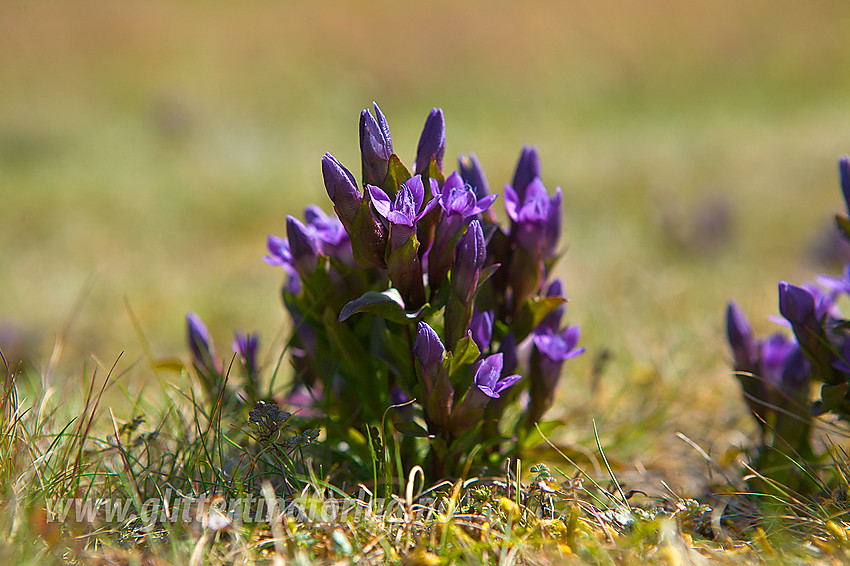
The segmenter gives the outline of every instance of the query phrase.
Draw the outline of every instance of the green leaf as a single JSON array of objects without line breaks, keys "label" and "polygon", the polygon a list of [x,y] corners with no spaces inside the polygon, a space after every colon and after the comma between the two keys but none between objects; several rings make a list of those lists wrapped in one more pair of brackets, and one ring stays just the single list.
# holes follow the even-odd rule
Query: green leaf
[{"label": "green leaf", "polygon": [[813,407],[813,411],[816,416],[834,410],[844,403],[847,392],[850,384],[846,383],[832,385],[824,385],[821,389],[821,400],[814,403]]},{"label": "green leaf", "polygon": [[396,154],[392,154],[389,159],[387,176],[382,187],[389,197],[394,199],[400,187],[412,177],[408,169],[402,163]]},{"label": "green leaf", "polygon": [[538,422],[539,431],[535,428],[526,429],[520,432],[518,443],[518,447],[520,451],[526,451],[532,449],[546,438],[550,437],[554,431],[565,424],[564,422],[557,420]]},{"label": "green leaf", "polygon": [[406,436],[409,436],[421,438],[434,438],[435,436],[427,431],[427,430],[417,423],[413,421],[400,421],[394,423],[394,426],[398,432],[400,432]]},{"label": "green leaf", "polygon": [[449,360],[449,375],[452,376],[458,368],[473,363],[479,357],[480,351],[477,345],[472,338],[469,330],[465,337],[459,340],[452,352],[452,356]]},{"label": "green leaf", "polygon": [[538,325],[545,316],[567,302],[567,298],[554,296],[552,297],[539,297],[529,299],[523,306],[520,311],[512,328],[516,338],[516,342],[519,343]]},{"label": "green leaf", "polygon": [[371,313],[396,323],[409,323],[418,321],[425,310],[429,305],[427,303],[415,311],[406,311],[400,294],[396,289],[391,288],[382,292],[369,291],[344,305],[339,314],[338,321],[343,322],[353,315],[359,313]]}]

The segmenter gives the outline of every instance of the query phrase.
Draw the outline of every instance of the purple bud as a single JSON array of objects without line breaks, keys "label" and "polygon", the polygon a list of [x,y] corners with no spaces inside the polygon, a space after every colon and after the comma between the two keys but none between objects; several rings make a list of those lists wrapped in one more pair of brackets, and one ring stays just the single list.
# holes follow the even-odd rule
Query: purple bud
[{"label": "purple bud", "polygon": [[431,159],[435,158],[437,169],[442,172],[442,163],[446,147],[446,132],[444,118],[442,109],[433,107],[426,120],[418,145],[415,166],[415,173],[423,173],[427,172]]},{"label": "purple bud", "polygon": [[749,324],[742,311],[734,301],[730,301],[727,308],[727,337],[733,352],[735,367],[738,371],[751,372],[755,371],[758,358],[758,349]]},{"label": "purple bud", "polygon": [[191,311],[187,313],[187,337],[193,359],[193,364],[198,372],[200,377],[206,381],[210,385],[214,383],[214,377],[221,374],[220,362],[217,360],[212,340],[206,326],[197,314]]},{"label": "purple bud", "polygon": [[417,327],[417,334],[414,345],[413,351],[422,366],[423,374],[433,380],[439,371],[444,355],[445,349],[437,334],[427,323],[420,321]]},{"label": "purple bud", "polygon": [[[560,328],[562,318],[565,311],[565,305],[562,304],[544,316],[536,328],[540,331],[546,328],[550,328],[555,331]],[[547,288],[545,294],[546,297],[564,297],[563,285],[561,279],[554,279]]]},{"label": "purple bud", "polygon": [[353,222],[364,198],[358,189],[354,176],[330,154],[326,153],[322,158],[322,172],[326,190],[339,217],[347,222]]},{"label": "purple bud", "polygon": [[536,147],[526,145],[523,149],[516,168],[512,184],[512,187],[522,201],[524,200],[526,188],[533,180],[541,175],[541,167],[539,158]]},{"label": "purple bud", "polygon": [[490,194],[489,184],[484,171],[476,155],[473,153],[466,156],[463,155],[459,156],[459,169],[461,177],[466,184],[470,185],[479,199],[486,197]]},{"label": "purple bud", "polygon": [[256,375],[257,369],[257,365],[256,361],[259,342],[259,336],[255,333],[251,333],[247,334],[237,330],[234,339],[232,346],[233,350],[241,359],[249,375]]},{"label": "purple bud", "polygon": [[850,211],[850,155],[845,154],[840,157],[838,162],[840,179],[843,194],[848,211]]},{"label": "purple bud", "polygon": [[492,339],[492,334],[494,319],[494,311],[490,310],[481,312],[474,310],[470,325],[470,329],[473,340],[478,347],[479,351],[483,353],[489,346]]},{"label": "purple bud", "polygon": [[554,258],[560,235],[563,212],[562,211],[562,192],[560,187],[556,187],[556,192],[549,202],[549,208],[546,225],[543,249],[544,259],[546,260]]},{"label": "purple bud", "polygon": [[387,121],[376,103],[372,102],[377,119],[372,116],[368,109],[364,109],[361,113],[359,130],[362,165],[363,184],[382,185],[387,176],[389,160],[393,153],[393,146]]},{"label": "purple bud", "polygon": [[288,215],[286,219],[287,237],[294,265],[302,277],[306,277],[316,269],[319,249],[319,244],[305,225],[295,217]]},{"label": "purple bud", "polygon": [[472,298],[478,283],[478,279],[486,257],[486,246],[481,226],[479,220],[473,220],[457,245],[454,266],[452,272],[452,289],[467,302]]},{"label": "purple bud", "polygon": [[815,299],[810,291],[802,287],[795,286],[783,281],[779,283],[779,307],[781,315],[792,324],[792,327],[804,327],[809,328],[819,324],[816,309]]}]

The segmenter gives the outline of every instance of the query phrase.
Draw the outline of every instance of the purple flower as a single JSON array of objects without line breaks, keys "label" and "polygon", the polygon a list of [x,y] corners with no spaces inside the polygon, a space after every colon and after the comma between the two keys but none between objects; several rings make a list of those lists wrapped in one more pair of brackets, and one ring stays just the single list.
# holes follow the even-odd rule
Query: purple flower
[{"label": "purple flower", "polygon": [[454,172],[446,180],[440,193],[434,193],[434,200],[438,201],[443,212],[442,220],[437,224],[432,246],[428,253],[429,271],[429,281],[432,289],[436,289],[444,281],[454,259],[455,248],[461,232],[467,223],[487,209],[498,196],[492,194],[479,200],[470,186],[465,185],[460,173]]},{"label": "purple flower", "polygon": [[361,205],[363,197],[358,189],[355,177],[328,152],[322,158],[322,171],[325,188],[339,217],[349,223],[353,222],[356,217]]},{"label": "purple flower", "polygon": [[496,353],[480,361],[475,364],[474,385],[485,395],[491,398],[499,398],[501,392],[517,382],[522,376],[515,374],[502,378],[501,376],[503,368],[503,353]]},{"label": "purple flower", "polygon": [[204,381],[208,388],[214,385],[217,377],[221,375],[221,366],[216,357],[214,346],[207,327],[196,313],[189,311],[187,315],[187,336],[193,360],[193,364],[199,375]]},{"label": "purple flower", "polygon": [[[381,188],[371,185],[367,186],[373,205],[380,216],[391,225],[391,249],[395,249],[405,243],[415,231],[416,223],[426,215],[438,202],[432,198],[423,208],[424,194],[424,186],[420,175],[416,175],[405,183],[397,193],[394,202]],[[436,180],[431,179],[432,191],[435,191]]]},{"label": "purple flower", "polygon": [[486,246],[481,226],[479,220],[472,220],[466,232],[461,238],[456,249],[454,266],[452,270],[452,288],[465,304],[470,302],[476,290],[480,273],[486,258]]},{"label": "purple flower", "polygon": [[461,176],[466,184],[471,186],[479,199],[488,196],[490,192],[489,184],[485,173],[476,155],[472,153],[468,155],[459,155],[459,171]]},{"label": "purple flower", "polygon": [[294,266],[292,254],[290,250],[289,245],[286,239],[270,234],[267,239],[267,247],[269,254],[262,259],[269,265],[280,265],[290,276],[297,277],[297,272]]},{"label": "purple flower", "polygon": [[436,376],[440,369],[444,356],[445,349],[437,334],[427,323],[420,321],[417,327],[417,334],[413,349],[415,355],[422,367],[423,374],[432,380]]},{"label": "purple flower", "polygon": [[474,189],[465,183],[460,173],[454,171],[449,175],[439,193],[433,195],[438,199],[446,217],[455,217],[463,219],[467,219],[480,214],[485,210],[489,208],[498,195],[487,195],[479,199]]},{"label": "purple flower", "polygon": [[850,294],[850,263],[848,263],[841,277],[837,278],[826,275],[818,275],[816,279],[818,283],[824,287],[833,299],[841,294]]},{"label": "purple flower", "polygon": [[838,165],[839,169],[840,181],[846,205],[850,212],[850,155],[845,154],[839,157]]},{"label": "purple flower", "polygon": [[730,301],[727,310],[727,336],[732,349],[735,362],[735,368],[739,371],[754,372],[758,359],[758,346],[752,334],[751,328],[744,314],[734,301]]},{"label": "purple flower", "polygon": [[[760,349],[759,358],[757,361],[759,376],[768,383],[774,386],[779,386],[783,380],[783,375],[785,372],[789,357],[794,351],[798,349],[796,342],[789,339],[781,333],[774,333],[765,340],[760,343]],[[739,367],[736,360],[736,367],[740,371],[746,371]]]},{"label": "purple flower", "polygon": [[492,334],[494,319],[494,311],[490,310],[481,312],[474,310],[470,325],[470,331],[473,339],[482,354],[489,346],[492,339]]},{"label": "purple flower", "polygon": [[512,222],[512,230],[520,244],[534,258],[541,259],[548,259],[554,251],[560,231],[561,205],[561,187],[556,188],[556,193],[551,200],[540,178],[534,178],[528,185],[522,198],[510,185],[505,185],[505,208]]},{"label": "purple flower", "polygon": [[[459,156],[459,170],[464,183],[472,187],[476,195],[480,200],[486,197],[490,194],[489,184],[484,171],[476,155],[472,153],[467,156],[463,155]],[[493,223],[496,221],[494,213],[490,208],[482,212],[483,218],[489,223]]]},{"label": "purple flower", "polygon": [[241,358],[246,370],[250,376],[256,375],[257,369],[256,359],[259,342],[259,336],[255,333],[245,333],[237,330],[232,345],[234,352]]},{"label": "purple flower", "polygon": [[377,104],[373,102],[376,118],[366,108],[361,112],[359,129],[362,167],[363,183],[381,186],[387,177],[389,160],[393,153],[393,146],[389,128],[386,119]]},{"label": "purple flower", "polygon": [[[560,328],[562,316],[565,311],[565,305],[561,304],[552,311],[545,315],[538,325],[538,329],[542,331],[546,327],[556,330]],[[561,279],[554,279],[547,288],[545,294],[546,297],[564,297],[563,285]]]},{"label": "purple flower", "polygon": [[560,363],[568,359],[576,357],[585,352],[585,347],[577,347],[580,337],[580,327],[576,325],[571,325],[558,332],[550,328],[546,328],[541,332],[533,334],[533,341],[537,349],[549,360],[556,363]]},{"label": "purple flower", "polygon": [[319,243],[313,234],[313,231],[308,229],[303,223],[293,216],[289,215],[286,219],[287,238],[293,264],[303,279],[310,275],[316,268],[319,249]]},{"label": "purple flower", "polygon": [[319,244],[320,252],[328,257],[332,257],[350,265],[353,261],[351,243],[348,234],[339,219],[328,215],[319,207],[315,205],[310,205],[305,208],[306,227],[311,231],[314,238]]},{"label": "purple flower", "polygon": [[525,146],[523,149],[515,171],[512,186],[520,200],[524,200],[526,189],[534,179],[540,177],[541,173],[541,167],[539,157],[536,148],[532,146]]},{"label": "purple flower", "polygon": [[446,147],[446,134],[445,123],[442,109],[438,108],[432,108],[426,120],[418,145],[414,171],[417,173],[426,173],[432,159],[434,158],[438,171],[442,171],[442,163]]}]

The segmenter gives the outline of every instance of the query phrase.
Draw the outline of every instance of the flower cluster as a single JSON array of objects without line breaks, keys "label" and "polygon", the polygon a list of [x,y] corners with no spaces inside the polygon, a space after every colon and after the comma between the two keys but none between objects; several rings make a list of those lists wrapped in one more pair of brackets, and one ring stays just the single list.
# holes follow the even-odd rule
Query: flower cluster
[{"label": "flower cluster", "polygon": [[[393,413],[396,430],[407,437],[428,437],[433,472],[449,474],[475,443],[493,447],[506,434],[531,429],[553,403],[564,361],[581,354],[578,326],[561,326],[565,300],[562,282],[550,279],[561,230],[562,200],[560,187],[550,196],[541,179],[538,153],[530,146],[523,150],[512,181],[504,190],[508,226],[498,224],[493,206],[499,195],[491,193],[484,170],[474,154],[460,156],[457,170],[444,175],[446,132],[442,109],[431,109],[421,134],[412,171],[405,167],[395,152],[386,118],[376,104],[373,113],[364,109],[360,117],[361,182],[329,152],[322,157],[322,176],[336,216],[329,216],[316,206],[306,208],[303,222],[292,216],[286,217],[286,239],[269,235],[265,262],[282,267],[287,276],[281,293],[294,327],[289,349],[297,378],[287,402],[307,401],[305,409],[319,409],[335,424],[328,427],[328,438],[365,452],[370,447],[362,432],[381,423],[390,406],[399,406]],[[418,449],[411,441],[402,458],[413,458]],[[519,411],[508,411],[508,405],[519,405]]]},{"label": "flower cluster", "polygon": [[[819,275],[816,282],[798,286],[782,281],[778,286],[780,324],[791,328],[791,337],[780,331],[761,339],[756,339],[746,318],[735,302],[730,302],[727,309],[727,335],[733,354],[736,375],[741,383],[745,399],[760,427],[764,446],[807,459],[812,457],[810,438],[812,417],[829,412],[850,421],[850,321],[846,320],[836,303],[842,295],[850,295],[850,263],[843,274],[840,278]],[[840,180],[845,199],[850,212],[850,155],[839,158]],[[836,221],[840,233],[850,241],[850,218],[837,214]],[[767,468],[776,463],[763,448],[761,462],[756,463],[757,467]],[[809,395],[813,383],[821,386],[819,399],[811,403]]]}]

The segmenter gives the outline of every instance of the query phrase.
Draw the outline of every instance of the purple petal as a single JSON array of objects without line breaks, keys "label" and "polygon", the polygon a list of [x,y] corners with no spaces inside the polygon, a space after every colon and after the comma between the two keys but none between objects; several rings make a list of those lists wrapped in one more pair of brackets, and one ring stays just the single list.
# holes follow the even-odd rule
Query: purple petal
[{"label": "purple petal", "polygon": [[505,197],[505,209],[510,219],[515,222],[520,222],[519,212],[520,204],[519,198],[515,190],[509,185],[505,185],[504,193]]}]

